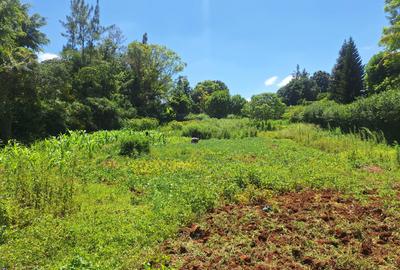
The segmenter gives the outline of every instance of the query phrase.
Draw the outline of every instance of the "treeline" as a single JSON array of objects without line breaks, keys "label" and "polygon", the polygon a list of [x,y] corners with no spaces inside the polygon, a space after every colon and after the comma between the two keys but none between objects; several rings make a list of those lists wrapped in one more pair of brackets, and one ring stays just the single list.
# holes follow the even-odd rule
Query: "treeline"
[{"label": "treeline", "polygon": [[293,79],[290,83],[279,90],[278,94],[286,105],[305,105],[289,109],[288,116],[294,121],[303,121],[318,124],[324,127],[339,127],[346,131],[355,131],[365,128],[376,131],[383,131],[387,139],[400,141],[400,4],[399,0],[386,0],[385,12],[387,12],[390,25],[384,29],[380,45],[384,46],[385,50],[373,56],[367,65],[363,65],[355,43],[352,38],[344,42],[335,65],[331,73],[320,71],[311,76],[304,70],[300,71],[299,66],[293,75]]},{"label": "treeline", "polygon": [[84,130],[89,131],[119,129],[130,119],[145,117],[155,118],[162,122],[173,120],[183,120],[189,113],[206,113],[212,117],[223,118],[230,114],[240,115],[247,101],[239,95],[231,96],[228,87],[221,81],[204,81],[192,88],[187,78],[179,75],[186,65],[177,54],[164,46],[149,43],[149,36],[145,33],[141,41],[134,41],[125,46],[125,38],[117,25],[103,26],[100,19],[100,6],[98,1],[94,6],[88,4],[83,0],[71,0],[71,12],[64,21],[60,21],[65,30],[62,36],[66,38],[66,43],[58,58],[39,63],[36,55],[48,41],[40,29],[46,23],[44,18],[37,14],[29,16],[29,6],[17,0],[3,0],[0,4],[0,139],[4,142],[13,139],[28,141],[73,130]]}]

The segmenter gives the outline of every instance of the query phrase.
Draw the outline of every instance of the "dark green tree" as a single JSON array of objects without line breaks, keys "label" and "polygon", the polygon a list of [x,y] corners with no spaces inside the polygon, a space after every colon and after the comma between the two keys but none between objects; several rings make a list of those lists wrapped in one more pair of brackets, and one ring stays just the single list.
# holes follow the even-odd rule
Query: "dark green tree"
[{"label": "dark green tree", "polygon": [[384,28],[383,32],[383,36],[381,40],[382,45],[386,46],[387,50],[394,52],[398,51],[400,48],[400,0],[385,0],[386,4],[385,9],[388,15],[387,17],[390,23],[390,26]]},{"label": "dark green tree", "polygon": [[206,102],[206,112],[210,117],[219,118],[223,118],[227,116],[229,114],[231,102],[229,93],[230,92],[226,91],[221,90],[223,91],[217,91],[212,93],[209,97]]},{"label": "dark green tree", "polygon": [[[45,20],[39,14],[29,15],[29,6],[21,4],[19,0],[3,0],[0,4],[0,139],[6,141],[14,137],[13,127],[27,130],[37,128],[37,123],[28,120],[37,119],[38,108],[37,104],[36,81],[35,71],[37,67],[37,64],[35,52],[39,51],[41,45],[48,42],[44,34],[40,32],[39,28],[45,24]],[[20,124],[24,119],[29,126]]]},{"label": "dark green tree", "polygon": [[311,78],[316,84],[318,88],[318,92],[320,93],[324,93],[328,92],[330,84],[331,77],[330,74],[324,71],[316,71]]},{"label": "dark green tree", "polygon": [[207,80],[201,82],[197,84],[193,91],[192,96],[192,97],[194,104],[194,112],[196,113],[200,113],[205,112],[206,103],[209,96],[210,97],[214,92],[221,91],[227,91],[229,94],[229,90],[225,83],[221,81],[217,80]]},{"label": "dark green tree", "polygon": [[273,119],[278,119],[282,116],[285,111],[286,106],[276,94],[266,93],[256,95],[252,97],[250,102],[245,106],[244,113],[250,118],[262,121]]},{"label": "dark green tree", "polygon": [[242,111],[244,107],[247,103],[247,100],[241,96],[239,95],[235,95],[231,97],[230,114],[238,115],[238,116],[242,115]]},{"label": "dark green tree", "polygon": [[110,62],[117,60],[121,60],[118,58],[121,58],[123,51],[124,48],[123,43],[125,42],[125,38],[120,28],[114,25],[113,25],[109,27],[108,27],[106,36],[105,37],[102,41],[98,48],[100,56],[101,59],[105,61]]},{"label": "dark green tree", "polygon": [[146,33],[145,32],[142,38],[142,44],[143,44],[147,45],[148,43],[148,34]]},{"label": "dark green tree", "polygon": [[368,95],[381,92],[392,89],[400,89],[400,52],[393,52],[385,51],[377,54],[372,57],[369,62],[366,66],[365,71],[366,72],[365,79],[366,88]]},{"label": "dark green tree", "polygon": [[177,74],[182,71],[185,65],[177,54],[163,46],[148,44],[144,44],[140,42],[133,42],[128,46],[128,50],[125,59],[125,63],[127,76],[127,80],[122,86],[122,93],[126,95],[137,110],[139,115],[158,118],[165,112],[165,102],[173,86],[173,77]]},{"label": "dark green tree", "polygon": [[175,85],[173,89],[169,95],[168,102],[169,105],[172,109],[175,116],[176,120],[180,121],[184,119],[191,111],[193,104],[191,97],[192,90],[188,81],[187,77],[183,76],[179,76],[175,83]]},{"label": "dark green tree", "polygon": [[105,32],[105,28],[100,23],[100,10],[99,1],[97,0],[96,6],[94,7],[86,3],[85,0],[71,0],[71,14],[66,17],[66,21],[60,21],[66,32],[61,35],[67,38],[67,44],[64,49],[67,50],[79,50],[81,54],[81,59],[82,65],[86,65],[87,61],[86,56],[88,50],[90,59],[93,57],[95,44],[101,39],[101,35]]},{"label": "dark green tree", "polygon": [[172,109],[176,118],[176,120],[181,121],[191,112],[192,105],[192,101],[190,97],[182,92],[183,91],[174,91],[174,93],[170,96],[169,101],[169,105]]},{"label": "dark green tree", "polygon": [[314,80],[310,79],[308,72],[304,69],[301,71],[299,66],[297,66],[296,71],[292,74],[293,78],[287,85],[279,89],[277,93],[284,103],[289,106],[301,104],[304,101],[312,101],[316,100],[316,98],[319,92],[318,86]]},{"label": "dark green tree", "polygon": [[193,91],[193,90],[190,85],[190,83],[186,76],[179,76],[177,80],[176,81],[176,88],[175,86],[176,91],[181,92],[182,92],[186,95],[190,97]]},{"label": "dark green tree", "polygon": [[355,99],[361,95],[364,88],[363,85],[364,68],[362,64],[362,61],[355,43],[351,37],[349,41],[345,41],[340,51],[338,60],[332,71],[332,79],[330,87],[331,98],[338,102],[343,103],[352,103]]}]

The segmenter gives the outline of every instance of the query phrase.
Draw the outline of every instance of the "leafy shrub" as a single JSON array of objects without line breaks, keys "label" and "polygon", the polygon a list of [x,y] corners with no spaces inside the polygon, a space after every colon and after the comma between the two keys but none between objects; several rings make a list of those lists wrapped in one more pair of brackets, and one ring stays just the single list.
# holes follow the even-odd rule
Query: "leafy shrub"
[{"label": "leafy shrub", "polygon": [[228,114],[226,118],[229,119],[241,119],[242,117],[240,115],[230,114],[229,115]]},{"label": "leafy shrub", "polygon": [[93,264],[80,256],[75,256],[77,257],[73,258],[69,264],[62,267],[61,266],[61,270],[94,270],[99,268],[93,266]]},{"label": "leafy shrub", "polygon": [[257,130],[248,119],[237,120],[225,119],[221,120],[212,119],[199,122],[192,122],[185,125],[182,130],[182,136],[187,137],[196,137],[202,139],[209,139],[213,138],[218,139],[229,139],[236,138],[257,137]]},{"label": "leafy shrub", "polygon": [[276,125],[275,127],[274,122],[270,121],[256,121],[255,120],[254,125],[257,129],[257,130],[262,131],[272,131],[276,130]]},{"label": "leafy shrub", "polygon": [[212,137],[212,131],[205,126],[199,125],[191,125],[183,128],[183,130],[182,135],[186,137],[196,137],[202,139],[211,139]]},{"label": "leafy shrub", "polygon": [[325,101],[316,102],[309,106],[305,107],[302,113],[301,121],[317,124],[323,127],[335,128],[339,127],[344,131],[349,132],[360,131],[363,127],[373,131],[382,131],[388,140],[392,141],[400,139],[400,91],[396,90],[391,90],[366,98],[360,99],[353,103],[346,105],[338,104],[332,101]]},{"label": "leafy shrub", "polygon": [[252,97],[250,102],[245,106],[243,110],[246,115],[253,119],[260,120],[280,119],[284,113],[286,108],[285,104],[281,101],[279,97],[275,94],[264,93],[262,94],[256,95]]},{"label": "leafy shrub", "polygon": [[305,106],[292,106],[288,107],[282,117],[283,119],[288,120],[295,123],[303,121]]},{"label": "leafy shrub", "polygon": [[179,122],[174,120],[175,121],[173,121],[168,124],[168,128],[169,127],[173,130],[182,130],[183,126],[182,123]]},{"label": "leafy shrub", "polygon": [[185,120],[189,121],[194,120],[202,121],[203,120],[207,120],[211,118],[206,114],[203,113],[199,114],[191,114],[193,113],[189,114],[189,115],[185,117]]},{"label": "leafy shrub", "polygon": [[127,156],[138,156],[142,154],[146,154],[150,152],[150,142],[147,138],[138,136],[137,137],[133,137],[122,140],[120,147],[120,155]]},{"label": "leafy shrub", "polygon": [[133,119],[125,120],[123,124],[123,126],[125,129],[129,129],[135,131],[153,130],[158,128],[159,124],[159,122],[157,119],[151,118],[143,118],[139,119]]}]

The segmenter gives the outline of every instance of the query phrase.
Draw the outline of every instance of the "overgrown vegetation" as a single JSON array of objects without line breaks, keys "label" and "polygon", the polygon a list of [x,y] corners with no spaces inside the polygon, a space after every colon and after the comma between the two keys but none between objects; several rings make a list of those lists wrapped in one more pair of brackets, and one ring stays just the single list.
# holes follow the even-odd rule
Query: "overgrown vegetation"
[{"label": "overgrown vegetation", "polygon": [[[375,190],[391,208],[396,207],[396,187],[399,178],[398,149],[372,140],[364,141],[355,135],[344,135],[339,132],[324,131],[308,125],[296,126],[278,122],[271,122],[271,126],[277,127],[275,131],[257,132],[257,137],[241,136],[254,129],[250,120],[213,120],[184,122],[182,129],[173,129],[169,126],[164,127],[166,138],[156,131],[135,132],[130,130],[97,132],[92,134],[76,132],[39,142],[27,147],[16,143],[6,146],[0,153],[1,165],[0,169],[1,179],[0,191],[1,221],[0,267],[11,269],[34,267],[49,269],[87,265],[95,269],[136,268],[158,256],[156,250],[160,241],[173,236],[181,228],[216,206],[229,202],[249,202],[273,194],[306,188],[333,189],[362,198],[371,190]],[[120,156],[121,142],[131,142],[133,138],[149,139],[151,150],[147,155],[138,155],[134,158]],[[211,135],[211,139],[192,146],[190,139],[182,136],[186,127],[218,127]],[[229,139],[221,140],[212,138],[221,138],[224,129],[228,131]],[[380,168],[378,173],[370,173],[370,168]]]},{"label": "overgrown vegetation", "polygon": [[196,137],[202,139],[233,139],[251,137],[257,137],[257,130],[248,119],[236,120],[231,120],[225,119],[221,120],[211,119],[209,120],[205,120],[198,122],[192,121],[194,122],[185,123],[182,129],[182,135],[186,137]]},{"label": "overgrown vegetation", "polygon": [[[374,56],[364,69],[353,38],[344,43],[332,72],[317,71],[312,75],[298,66],[290,81],[275,94],[265,93],[254,95],[249,102],[239,95],[231,95],[228,85],[218,80],[204,80],[192,88],[187,77],[180,75],[186,65],[176,53],[162,45],[150,44],[147,33],[138,41],[130,42],[125,48],[122,32],[117,26],[102,26],[99,1],[93,6],[82,0],[72,0],[70,13],[62,24],[67,41],[58,58],[39,63],[36,54],[48,41],[40,29],[46,22],[39,14],[30,15],[29,7],[18,0],[2,0],[0,8],[0,269],[173,269],[180,266],[229,267],[238,264],[249,268],[279,266],[322,269],[396,269],[400,267],[399,239],[400,227],[400,115],[399,0],[385,0],[390,24],[384,31],[381,43],[386,49]],[[208,232],[194,224],[207,213]],[[217,249],[216,255],[204,245],[210,239],[210,247]],[[268,258],[270,265],[255,263]],[[182,241],[193,241],[188,249]],[[199,143],[192,144],[193,137],[200,138]],[[235,220],[229,223],[232,208]],[[244,254],[254,252],[256,259]],[[187,225],[189,239],[184,240]],[[227,231],[232,238],[224,238]]]},{"label": "overgrown vegetation", "polygon": [[400,95],[400,91],[396,90],[391,90],[368,97],[347,105],[338,104],[333,101],[324,101],[316,102],[308,106],[294,108],[288,116],[294,122],[302,121],[317,124],[326,128],[334,128],[338,127],[347,132],[357,132],[365,128],[375,132],[383,132],[387,139],[392,142],[395,140],[400,142],[400,109],[399,105]]},{"label": "overgrown vegetation", "polygon": [[120,155],[134,157],[140,156],[142,154],[146,154],[150,152],[150,142],[147,137],[139,136],[134,136],[126,139],[121,142],[120,151]]}]

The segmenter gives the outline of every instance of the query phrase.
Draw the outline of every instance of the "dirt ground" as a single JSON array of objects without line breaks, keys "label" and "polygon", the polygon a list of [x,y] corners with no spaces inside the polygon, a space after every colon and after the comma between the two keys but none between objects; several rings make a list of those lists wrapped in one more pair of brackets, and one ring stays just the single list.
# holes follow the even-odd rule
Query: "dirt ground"
[{"label": "dirt ground", "polygon": [[353,198],[346,197],[334,191],[315,191],[310,190],[280,195],[253,205],[228,205],[209,214],[200,222],[183,229],[177,239],[165,242],[162,249],[170,258],[170,265],[179,269],[299,269],[400,269],[400,214],[385,208],[382,201],[372,192],[367,203],[363,203]]}]

